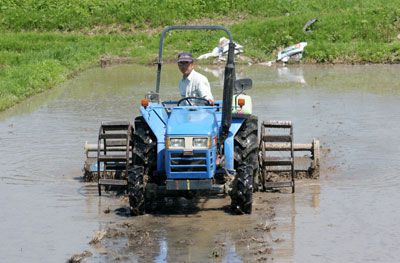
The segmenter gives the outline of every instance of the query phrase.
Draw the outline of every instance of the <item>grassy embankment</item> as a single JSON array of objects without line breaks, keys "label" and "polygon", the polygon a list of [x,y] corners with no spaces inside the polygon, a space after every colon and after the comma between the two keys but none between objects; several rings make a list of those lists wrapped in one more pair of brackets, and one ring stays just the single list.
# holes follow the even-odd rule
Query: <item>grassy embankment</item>
[{"label": "grassy embankment", "polygon": [[[327,1],[311,0],[276,0],[272,1],[256,0],[251,1],[217,0],[188,1],[182,0],[157,1],[111,0],[51,0],[43,1],[21,0],[3,0],[0,5],[0,110],[4,110],[32,95],[54,86],[80,70],[96,64],[103,54],[130,57],[134,62],[149,63],[157,57],[159,33],[164,25],[183,24],[215,24],[226,25],[233,33],[234,39],[245,47],[245,55],[257,61],[273,59],[277,49],[302,41],[308,42],[303,62],[353,63],[398,63],[400,59],[400,10],[397,0],[368,0],[364,1],[338,0]],[[179,50],[190,50],[196,55],[210,51],[217,44],[220,33],[211,35],[186,32],[182,34],[173,34],[167,38],[165,59],[171,59]],[[312,18],[317,18],[318,22],[313,25],[311,33],[302,32],[303,24]]]}]

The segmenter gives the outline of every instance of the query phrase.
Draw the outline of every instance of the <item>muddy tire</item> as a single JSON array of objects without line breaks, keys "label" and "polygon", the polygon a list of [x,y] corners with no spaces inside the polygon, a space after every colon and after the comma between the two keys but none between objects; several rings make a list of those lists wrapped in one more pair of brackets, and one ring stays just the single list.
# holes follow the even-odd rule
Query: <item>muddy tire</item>
[{"label": "muddy tire", "polygon": [[231,192],[231,207],[233,212],[239,214],[251,214],[252,210],[252,205],[253,183],[252,173],[253,169],[249,166],[244,165],[236,169],[236,176],[233,182],[233,186]]},{"label": "muddy tire", "polygon": [[146,188],[147,183],[151,183],[154,185],[158,185],[162,184],[163,178],[159,178],[153,174],[157,168],[157,141],[155,136],[146,122],[142,116],[140,116],[135,119],[135,131],[133,135],[133,162],[134,166],[138,167],[142,167],[143,171],[142,178],[143,176],[143,188],[142,190],[144,194],[144,210],[151,213],[154,209],[153,198],[151,197],[149,198],[144,192]]},{"label": "muddy tire", "polygon": [[250,214],[252,210],[252,191],[258,189],[259,180],[259,176],[258,172],[259,168],[258,151],[258,120],[256,116],[250,116],[243,124],[235,136],[234,141],[234,167],[236,171],[236,175],[232,184],[231,197],[231,206],[234,211],[238,213],[243,213]]},{"label": "muddy tire", "polygon": [[143,171],[143,167],[139,166],[134,166],[128,170],[128,191],[129,203],[132,215],[136,216],[144,214],[145,210],[144,188]]},{"label": "muddy tire", "polygon": [[246,119],[242,126],[239,130],[235,136],[234,141],[234,168],[236,169],[244,164],[252,167],[253,171],[253,179],[256,180],[258,179],[259,164],[258,153],[258,118],[252,115],[247,119]]},{"label": "muddy tire", "polygon": [[144,170],[145,181],[149,180],[152,181],[154,180],[153,175],[157,168],[157,141],[155,136],[146,122],[142,116],[135,118],[135,130],[133,136],[133,164],[136,166],[142,166]]}]

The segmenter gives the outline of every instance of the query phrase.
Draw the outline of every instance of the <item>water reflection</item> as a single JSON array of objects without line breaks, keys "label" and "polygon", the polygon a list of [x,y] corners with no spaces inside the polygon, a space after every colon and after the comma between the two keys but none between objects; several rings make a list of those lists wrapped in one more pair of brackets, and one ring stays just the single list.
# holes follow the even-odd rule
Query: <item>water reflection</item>
[{"label": "water reflection", "polygon": [[[218,99],[222,100],[223,95],[224,75],[225,65],[213,66],[208,66],[200,65],[202,66],[197,66],[199,71],[207,76],[209,80],[212,92],[215,98]],[[240,67],[235,69],[236,77],[236,79],[246,78],[245,72],[244,72],[243,68],[240,68]]]},{"label": "water reflection", "polygon": [[158,256],[153,260],[156,262],[167,262],[168,248],[167,242],[165,238],[163,238],[163,239],[159,241],[159,247],[160,252]]},{"label": "water reflection", "polygon": [[302,68],[297,66],[298,67],[294,66],[288,67],[290,66],[287,66],[283,67],[277,67],[278,77],[279,77],[278,81],[297,82],[297,83],[306,84],[305,78],[304,77]]}]

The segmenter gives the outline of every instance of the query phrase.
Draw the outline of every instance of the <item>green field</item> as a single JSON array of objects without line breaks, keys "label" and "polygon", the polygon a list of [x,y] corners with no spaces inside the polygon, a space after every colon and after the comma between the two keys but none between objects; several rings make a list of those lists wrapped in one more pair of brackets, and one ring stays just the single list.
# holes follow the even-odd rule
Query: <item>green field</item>
[{"label": "green field", "polygon": [[[127,57],[135,63],[151,63],[157,58],[159,34],[164,26],[178,24],[215,24],[227,26],[232,32],[236,41],[245,47],[245,55],[256,61],[270,60],[274,58],[278,49],[302,41],[308,42],[302,63],[400,63],[400,6],[397,0],[367,0],[363,1],[339,0],[326,1],[316,0],[281,0],[265,1],[201,0],[193,1],[173,0],[137,1],[131,0],[1,0],[0,8],[0,110],[6,109],[32,95],[53,87],[79,71],[98,64],[100,57],[105,55],[110,56]],[[173,33],[167,37],[165,59],[172,60],[178,51],[187,50],[197,55],[211,51],[222,34],[185,32],[181,34]],[[313,17],[319,20],[312,26],[312,32],[303,32],[303,25]]]}]

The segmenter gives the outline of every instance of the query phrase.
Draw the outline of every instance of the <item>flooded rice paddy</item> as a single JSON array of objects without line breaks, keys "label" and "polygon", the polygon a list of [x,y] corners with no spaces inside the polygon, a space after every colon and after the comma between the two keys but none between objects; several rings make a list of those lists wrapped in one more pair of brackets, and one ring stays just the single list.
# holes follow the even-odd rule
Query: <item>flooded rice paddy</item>
[{"label": "flooded rice paddy", "polygon": [[[400,242],[400,192],[400,136],[400,65],[326,66],[311,65],[280,67],[251,66],[237,68],[238,77],[251,77],[255,86],[247,93],[253,97],[253,110],[260,120],[281,119],[294,121],[295,143],[310,143],[314,137],[321,141],[323,154],[320,180],[298,181],[295,195],[284,193],[257,193],[255,197],[254,214],[247,216],[233,216],[226,212],[229,199],[200,200],[196,206],[181,200],[164,208],[160,213],[133,218],[126,216],[127,199],[108,195],[98,198],[96,185],[80,182],[84,159],[83,146],[86,141],[95,142],[100,122],[104,120],[131,120],[137,115],[140,100],[148,90],[154,90],[156,73],[154,67],[123,65],[103,69],[99,68],[90,69],[59,87],[31,99],[0,115],[0,164],[2,168],[0,179],[0,262],[64,262],[74,254],[89,250],[93,255],[83,260],[89,262],[125,261],[130,262],[251,262],[257,261],[294,262],[398,262]],[[166,65],[162,75],[161,98],[170,99],[178,97],[177,83],[180,77],[177,68]],[[221,98],[222,90],[221,69],[202,66],[198,69],[209,77],[214,97]],[[105,238],[97,244],[89,245],[96,231],[108,230]]]}]

